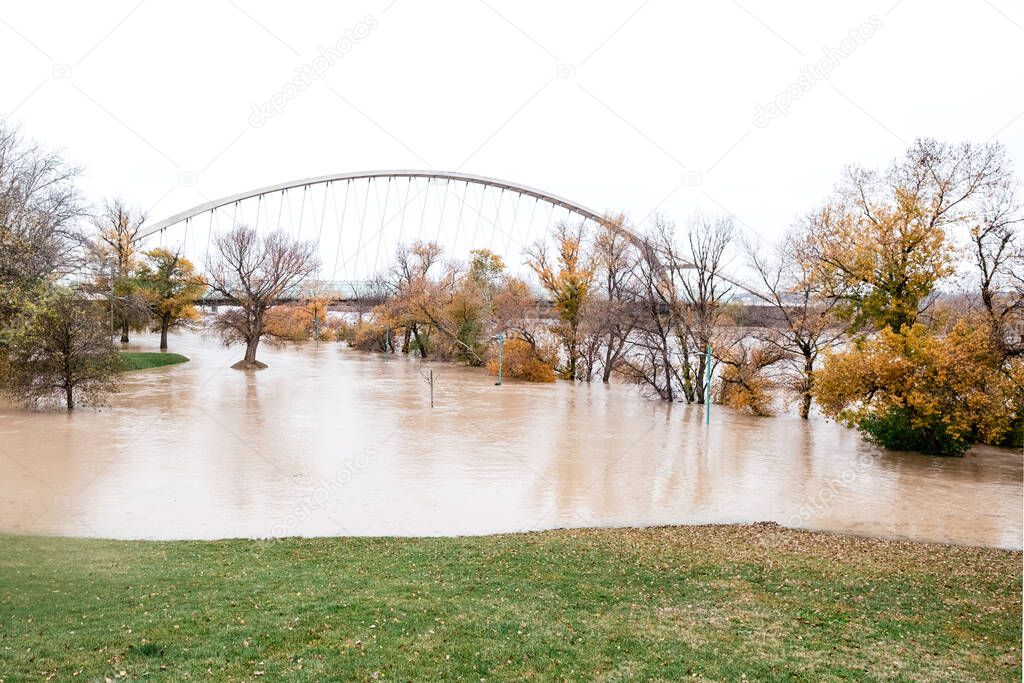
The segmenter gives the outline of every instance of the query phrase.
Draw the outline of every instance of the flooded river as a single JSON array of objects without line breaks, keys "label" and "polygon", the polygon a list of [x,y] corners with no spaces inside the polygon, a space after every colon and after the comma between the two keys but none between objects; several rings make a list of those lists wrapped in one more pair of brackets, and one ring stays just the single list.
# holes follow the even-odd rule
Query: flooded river
[{"label": "flooded river", "polygon": [[[1007,450],[977,448],[961,459],[890,453],[863,443],[857,434],[821,419],[805,423],[793,417],[756,419],[713,407],[710,427],[705,427],[702,408],[644,400],[628,386],[505,383],[501,388],[482,370],[363,353],[332,344],[260,351],[269,368],[253,374],[229,369],[242,353],[193,334],[172,337],[172,349],[193,358],[190,363],[130,374],[108,408],[42,413],[0,406],[0,532],[157,539],[334,535],[456,535],[574,527],[770,521],[797,527],[922,540],[1019,548],[1022,544],[1022,456]],[[429,389],[420,372],[429,366],[436,372],[436,408],[429,407]],[[155,339],[145,337],[132,348],[155,350]]]}]

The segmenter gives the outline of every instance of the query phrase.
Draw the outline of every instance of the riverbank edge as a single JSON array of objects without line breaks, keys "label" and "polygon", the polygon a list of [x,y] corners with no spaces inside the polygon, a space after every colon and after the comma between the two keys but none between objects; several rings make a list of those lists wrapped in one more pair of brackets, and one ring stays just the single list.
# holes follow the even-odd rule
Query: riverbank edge
[{"label": "riverbank edge", "polygon": [[94,541],[132,544],[249,542],[261,544],[270,544],[288,541],[324,541],[354,539],[382,541],[450,540],[471,539],[495,539],[544,535],[553,533],[590,532],[642,532],[672,530],[695,530],[734,529],[756,531],[776,530],[814,536],[882,543],[949,548],[984,550],[1019,554],[1024,559],[1024,547],[1011,547],[954,542],[927,541],[903,536],[883,536],[851,532],[786,526],[773,521],[751,522],[682,524],[659,524],[647,526],[558,527],[547,529],[509,531],[475,534],[391,535],[328,535],[264,537],[250,536],[228,536],[212,538],[122,538],[103,536],[75,536],[71,535],[6,531],[0,531],[0,542],[7,538],[65,539],[71,541]]}]

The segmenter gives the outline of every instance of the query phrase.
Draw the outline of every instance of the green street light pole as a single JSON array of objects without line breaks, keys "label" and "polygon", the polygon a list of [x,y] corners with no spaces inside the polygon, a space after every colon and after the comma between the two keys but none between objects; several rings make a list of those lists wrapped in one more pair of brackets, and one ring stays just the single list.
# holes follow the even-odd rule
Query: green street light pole
[{"label": "green street light pole", "polygon": [[711,346],[708,342],[706,354],[706,382],[705,389],[706,425],[710,424],[711,391]]}]

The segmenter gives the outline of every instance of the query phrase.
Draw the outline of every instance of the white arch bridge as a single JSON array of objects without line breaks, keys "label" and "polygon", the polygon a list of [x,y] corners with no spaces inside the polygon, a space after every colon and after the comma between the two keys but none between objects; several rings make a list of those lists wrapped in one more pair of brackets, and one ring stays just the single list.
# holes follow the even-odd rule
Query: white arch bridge
[{"label": "white arch bridge", "polygon": [[[571,221],[591,228],[609,222],[605,215],[580,203],[523,184],[468,173],[425,170],[376,170],[318,176],[274,184],[207,201],[155,223],[144,224],[136,240],[144,250],[158,244],[178,248],[191,260],[203,264],[210,252],[211,235],[241,223],[259,230],[283,230],[293,237],[316,241],[321,255],[320,281],[346,283],[345,289],[352,290],[388,266],[398,244],[416,239],[439,242],[448,257],[465,258],[471,249],[486,248],[502,256],[512,273],[523,270],[522,249],[546,235],[555,223]],[[619,228],[632,242],[639,239],[629,228]]]}]

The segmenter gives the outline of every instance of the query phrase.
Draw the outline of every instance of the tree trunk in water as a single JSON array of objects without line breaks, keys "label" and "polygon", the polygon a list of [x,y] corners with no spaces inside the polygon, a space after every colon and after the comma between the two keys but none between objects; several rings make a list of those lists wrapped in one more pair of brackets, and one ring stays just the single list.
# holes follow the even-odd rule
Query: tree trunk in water
[{"label": "tree trunk in water", "polygon": [[72,411],[74,408],[73,388],[64,387],[66,402],[66,407],[68,411]]},{"label": "tree trunk in water", "polygon": [[168,347],[168,343],[167,339],[169,326],[166,321],[162,321],[161,328],[160,351],[166,351]]},{"label": "tree trunk in water", "polygon": [[809,412],[811,404],[812,398],[809,392],[805,391],[801,399],[801,403],[799,413],[801,418],[807,420],[809,417]]},{"label": "tree trunk in water", "polygon": [[417,326],[415,324],[411,327],[413,336],[420,354],[421,358],[427,358],[427,351],[420,337]]},{"label": "tree trunk in water", "polygon": [[261,335],[257,333],[248,338],[246,342],[246,348],[244,358],[233,365],[232,368],[244,370],[261,369],[266,368],[267,365],[256,360],[256,354]]},{"label": "tree trunk in water", "polygon": [[615,355],[612,350],[613,339],[610,336],[606,343],[604,364],[602,370],[602,382],[606,384],[609,383],[614,363],[614,357]]},{"label": "tree trunk in water", "polygon": [[256,362],[256,353],[259,342],[259,337],[257,335],[248,341],[247,341],[244,361],[246,365],[254,365]]},{"label": "tree trunk in water", "polygon": [[121,335],[120,342],[123,344],[127,344],[129,341],[129,325],[127,320],[122,321]]},{"label": "tree trunk in water", "polygon": [[[665,373],[665,384],[666,388],[664,398],[670,403],[674,401],[674,394],[672,382],[671,362],[663,347],[662,352],[662,357],[663,369]],[[664,340],[663,338],[663,343],[668,343]]]},{"label": "tree trunk in water", "polygon": [[805,356],[804,375],[804,388],[801,399],[800,411],[800,417],[805,420],[809,418],[809,412],[812,401],[813,377],[813,359]]},{"label": "tree trunk in water", "polygon": [[696,376],[696,380],[694,384],[696,401],[699,405],[703,405],[707,399],[705,395],[705,382],[707,369],[706,368],[706,358],[702,353],[698,358]]}]

